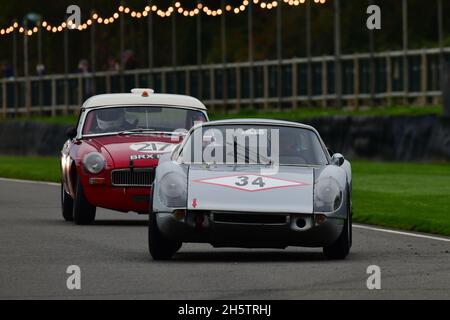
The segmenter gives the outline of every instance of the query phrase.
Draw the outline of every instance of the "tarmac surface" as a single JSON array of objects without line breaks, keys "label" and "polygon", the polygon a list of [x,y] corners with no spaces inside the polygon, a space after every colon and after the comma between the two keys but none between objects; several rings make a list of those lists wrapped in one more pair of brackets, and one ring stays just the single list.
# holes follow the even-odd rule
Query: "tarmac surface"
[{"label": "tarmac surface", "polygon": [[[392,231],[358,225],[354,226],[353,247],[350,255],[343,261],[328,261],[324,259],[321,249],[290,248],[282,250],[215,249],[206,244],[185,244],[172,261],[154,262],[148,253],[147,238],[147,218],[133,213],[126,214],[99,209],[95,226],[79,226],[63,221],[60,209],[59,185],[27,183],[0,179],[0,299],[450,299],[450,238]],[[369,290],[366,283],[369,276],[366,269],[371,265],[378,265],[381,271],[381,290]],[[81,271],[81,290],[69,290],[66,283],[69,276],[66,272],[70,265],[79,266]]]}]

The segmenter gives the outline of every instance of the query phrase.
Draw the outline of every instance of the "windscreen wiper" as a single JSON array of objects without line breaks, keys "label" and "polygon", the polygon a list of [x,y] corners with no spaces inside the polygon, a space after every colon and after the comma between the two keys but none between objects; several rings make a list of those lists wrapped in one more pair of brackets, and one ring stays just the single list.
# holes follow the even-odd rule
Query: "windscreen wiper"
[{"label": "windscreen wiper", "polygon": [[153,133],[156,131],[153,129],[147,129],[141,128],[137,128],[135,129],[125,130],[118,133],[120,135],[132,134],[137,133]]}]

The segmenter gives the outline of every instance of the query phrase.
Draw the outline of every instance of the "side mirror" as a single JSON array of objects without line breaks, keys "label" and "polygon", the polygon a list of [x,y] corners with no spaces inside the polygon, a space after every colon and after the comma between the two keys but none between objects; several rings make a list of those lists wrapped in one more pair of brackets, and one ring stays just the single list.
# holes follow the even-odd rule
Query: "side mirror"
[{"label": "side mirror", "polygon": [[74,139],[77,135],[77,131],[75,127],[69,127],[66,131],[66,136],[70,139]]},{"label": "side mirror", "polygon": [[331,163],[334,165],[338,166],[342,166],[345,160],[343,155],[339,153],[334,153],[331,159]]}]

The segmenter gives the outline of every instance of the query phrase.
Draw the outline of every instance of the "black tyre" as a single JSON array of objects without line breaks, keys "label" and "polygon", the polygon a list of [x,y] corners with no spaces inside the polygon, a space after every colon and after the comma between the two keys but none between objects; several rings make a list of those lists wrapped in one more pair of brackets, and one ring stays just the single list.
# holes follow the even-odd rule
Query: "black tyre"
[{"label": "black tyre", "polygon": [[339,237],[334,243],[329,246],[323,248],[323,253],[327,259],[332,260],[338,260],[345,259],[349,253],[352,243],[352,214],[349,209],[348,217],[345,221],[343,231]]},{"label": "black tyre", "polygon": [[148,239],[149,251],[151,255],[154,260],[170,260],[173,256],[181,247],[182,243],[170,240],[165,237],[161,232],[158,227],[156,219],[156,214],[152,213],[149,214],[149,218]]},{"label": "black tyre", "polygon": [[65,184],[61,183],[61,203],[62,215],[66,222],[67,221],[73,221],[73,200],[71,196],[65,191],[64,185]]},{"label": "black tyre", "polygon": [[79,179],[77,179],[76,196],[74,200],[73,207],[73,218],[74,222],[78,225],[92,225],[95,221],[96,211],[96,207],[91,205],[87,200],[84,193],[83,188]]}]

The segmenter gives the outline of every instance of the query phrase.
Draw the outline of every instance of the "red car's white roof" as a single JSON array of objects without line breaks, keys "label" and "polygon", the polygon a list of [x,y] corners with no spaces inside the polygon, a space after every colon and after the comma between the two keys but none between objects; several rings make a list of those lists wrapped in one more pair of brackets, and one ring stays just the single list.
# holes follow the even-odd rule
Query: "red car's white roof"
[{"label": "red car's white roof", "polygon": [[[167,106],[176,106],[185,107],[203,110],[207,109],[204,104],[194,97],[182,95],[168,94],[156,94],[150,89],[140,89],[135,93],[105,94],[93,96],[83,103],[83,108],[88,109],[107,106],[141,105],[146,106],[150,105]],[[146,90],[146,95],[141,93]]]}]

